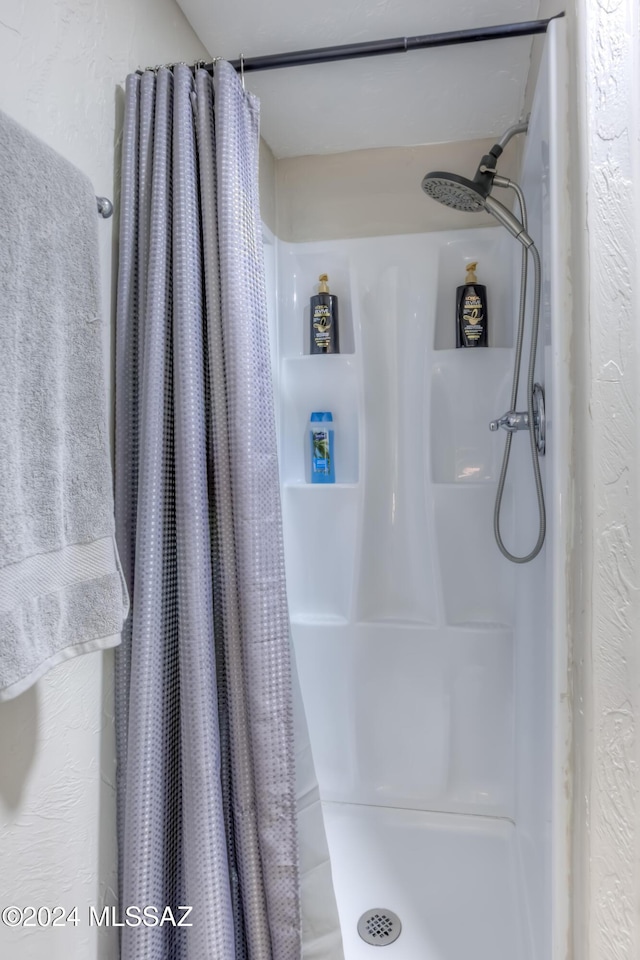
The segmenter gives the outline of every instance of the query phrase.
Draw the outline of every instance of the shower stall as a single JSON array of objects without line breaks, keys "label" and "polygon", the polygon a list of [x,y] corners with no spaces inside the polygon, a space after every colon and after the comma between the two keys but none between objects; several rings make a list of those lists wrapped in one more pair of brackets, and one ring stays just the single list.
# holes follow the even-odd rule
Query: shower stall
[{"label": "shower stall", "polygon": [[[528,231],[540,252],[542,267],[540,330],[535,378],[544,386],[547,412],[546,454],[540,461],[547,514],[546,544],[531,563],[513,564],[500,553],[494,540],[493,513],[506,435],[488,426],[508,407],[517,330],[521,245],[501,226],[293,244],[265,238],[273,331],[272,353],[277,400],[287,580],[294,647],[323,804],[346,960],[365,960],[383,943],[396,960],[556,960],[565,956],[568,925],[568,715],[565,569],[567,552],[568,440],[568,223],[566,181],[566,61],[564,21],[553,21],[546,37],[519,178],[528,205]],[[510,552],[524,556],[538,537],[539,517],[527,430],[515,434],[501,511],[501,534]],[[455,292],[469,260],[477,260],[490,299],[489,349],[455,349]],[[308,355],[308,296],[323,271],[340,299],[340,355]],[[307,424],[311,411],[332,411],[335,423],[335,484],[310,484]],[[528,302],[524,354],[526,364],[532,304]],[[430,204],[416,181],[416,204]],[[523,376],[518,410],[527,408]]]}]

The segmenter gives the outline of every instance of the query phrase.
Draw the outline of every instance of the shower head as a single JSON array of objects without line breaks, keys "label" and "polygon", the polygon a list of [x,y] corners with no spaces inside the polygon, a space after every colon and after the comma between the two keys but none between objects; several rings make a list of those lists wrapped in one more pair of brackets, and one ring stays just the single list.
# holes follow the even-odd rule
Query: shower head
[{"label": "shower head", "polygon": [[426,175],[422,181],[422,188],[427,195],[449,207],[464,212],[478,212],[484,209],[486,199],[490,194],[496,172],[497,159],[502,151],[497,143],[488,154],[483,156],[476,172],[473,180],[469,180],[459,175],[443,171],[434,171]]},{"label": "shower head", "polygon": [[444,205],[462,212],[479,212],[486,209],[517,239],[527,248],[533,244],[533,240],[527,233],[522,223],[502,204],[489,195],[494,172],[483,170],[481,165],[473,181],[452,173],[441,171],[435,171],[427,174],[422,181],[422,189],[426,194]]},{"label": "shower head", "polygon": [[[527,248],[533,245],[533,241],[526,231],[524,227],[510,211],[490,195],[497,175],[496,164],[506,145],[514,135],[527,132],[528,121],[512,126],[481,160],[473,180],[448,172],[436,171],[426,174],[422,181],[422,189],[426,194],[444,205],[462,212],[477,212],[487,210],[517,239]],[[508,186],[511,182],[503,178],[498,178],[495,185]]]},{"label": "shower head", "polygon": [[426,194],[444,205],[462,212],[478,212],[484,209],[486,194],[478,184],[458,175],[442,171],[433,171],[425,176],[422,181],[422,189]]}]

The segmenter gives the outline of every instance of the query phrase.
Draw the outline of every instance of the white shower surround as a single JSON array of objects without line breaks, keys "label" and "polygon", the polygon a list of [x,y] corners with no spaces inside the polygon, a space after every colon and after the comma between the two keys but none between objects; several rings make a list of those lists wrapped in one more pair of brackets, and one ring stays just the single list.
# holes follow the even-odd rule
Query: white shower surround
[{"label": "white shower surround", "polygon": [[[372,950],[356,935],[356,920],[367,907],[387,907],[400,915],[405,928],[392,949],[397,960],[450,960],[559,960],[565,956],[568,917],[567,778],[568,729],[565,563],[567,553],[568,427],[565,153],[566,67],[564,25],[555,25],[548,37],[524,159],[523,185],[529,201],[530,227],[543,255],[543,313],[537,378],[546,386],[551,416],[543,472],[549,515],[549,535],[542,556],[531,565],[514,566],[502,558],[493,542],[492,511],[504,437],[488,432],[488,420],[504,412],[509,399],[520,248],[504,230],[494,228],[301,244],[276,243],[277,300],[277,370],[286,555],[294,642],[326,817],[347,960],[365,960]],[[455,351],[452,302],[468,259],[480,259],[479,278],[488,285],[492,350]],[[525,553],[536,536],[536,515],[527,438],[517,436],[503,514],[506,543]],[[307,357],[308,297],[324,270],[340,300],[342,354],[331,357]],[[311,410],[331,409],[336,419],[336,486],[309,485],[306,423]]]}]

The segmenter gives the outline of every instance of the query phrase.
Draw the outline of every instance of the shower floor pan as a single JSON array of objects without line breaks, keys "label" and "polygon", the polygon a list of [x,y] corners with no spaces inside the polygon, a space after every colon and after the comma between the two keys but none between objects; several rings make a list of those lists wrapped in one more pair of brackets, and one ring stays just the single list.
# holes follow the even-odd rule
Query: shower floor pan
[{"label": "shower floor pan", "polygon": [[[531,960],[526,948],[518,890],[514,827],[510,822],[486,818],[331,802],[323,804],[346,960]],[[403,928],[397,940],[382,947],[365,943],[356,931],[360,916],[372,909],[393,911],[399,918]]]}]

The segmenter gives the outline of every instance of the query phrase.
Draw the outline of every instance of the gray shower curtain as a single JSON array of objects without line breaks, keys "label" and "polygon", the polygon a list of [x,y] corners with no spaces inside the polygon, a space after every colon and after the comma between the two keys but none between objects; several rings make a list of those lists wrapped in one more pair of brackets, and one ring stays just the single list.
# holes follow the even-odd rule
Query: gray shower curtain
[{"label": "gray shower curtain", "polygon": [[127,78],[123,153],[116,373],[116,502],[118,543],[133,606],[116,660],[117,785],[121,906],[191,907],[190,928],[131,926],[122,928],[122,960],[293,960],[300,957],[299,891],[290,652],[257,181],[258,103],[243,91],[231,66],[219,61],[214,76],[182,66]]}]

